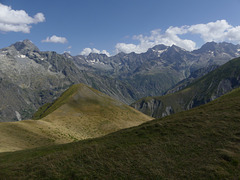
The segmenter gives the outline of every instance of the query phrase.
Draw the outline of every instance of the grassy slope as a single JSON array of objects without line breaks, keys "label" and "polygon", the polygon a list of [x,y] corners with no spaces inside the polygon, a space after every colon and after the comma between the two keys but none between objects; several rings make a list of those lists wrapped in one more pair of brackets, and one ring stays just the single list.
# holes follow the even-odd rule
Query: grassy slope
[{"label": "grassy slope", "polygon": [[37,112],[35,112],[34,116],[33,114],[33,119],[40,119],[46,116],[54,111],[60,107],[67,102],[68,99],[77,91],[79,84],[74,84],[76,85],[72,85],[68,90],[63,93],[62,94],[61,96],[52,103],[47,103],[43,105],[43,106],[39,108]]},{"label": "grassy slope", "polygon": [[193,101],[195,107],[199,105],[204,104],[210,101],[212,96],[214,96],[218,90],[218,86],[221,80],[225,80],[227,79],[231,81],[234,88],[239,87],[239,84],[237,83],[240,72],[240,57],[232,60],[213,71],[194,82],[189,85],[181,91],[163,96],[153,97],[149,97],[143,98],[132,104],[133,108],[137,104],[144,102],[147,103],[156,100],[161,101],[162,103],[161,107],[155,108],[153,113],[151,109],[141,109],[142,112],[148,115],[153,115],[153,117],[161,117],[163,112],[165,111],[166,107],[171,106],[174,110],[174,112],[179,112],[188,109],[188,105]]},{"label": "grassy slope", "polygon": [[71,142],[88,138],[98,137],[128,127],[135,126],[152,119],[153,118],[147,116],[128,106],[94,89],[82,84],[71,86],[59,99],[58,99],[46,109],[42,108],[37,113],[38,116],[43,118],[39,120],[27,120],[19,122],[5,123],[0,123],[0,152],[20,150],[28,148],[32,148],[41,146],[45,146],[53,144],[59,144]]},{"label": "grassy slope", "polygon": [[83,179],[85,178],[90,179],[125,179],[129,178],[134,179],[240,179],[240,89],[237,89],[232,92],[216,100],[197,108],[160,119],[151,121],[142,125],[119,131],[100,138],[73,143],[10,153],[4,153],[0,154],[0,177],[3,179],[13,178],[25,179],[30,178],[41,179],[72,179],[76,178]]}]

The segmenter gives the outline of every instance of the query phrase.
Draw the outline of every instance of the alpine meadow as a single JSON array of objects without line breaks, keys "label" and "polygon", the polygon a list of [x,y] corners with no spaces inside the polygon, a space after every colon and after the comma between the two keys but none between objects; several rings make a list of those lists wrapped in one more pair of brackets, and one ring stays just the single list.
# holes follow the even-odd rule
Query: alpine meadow
[{"label": "alpine meadow", "polygon": [[15,179],[167,179],[240,179],[240,37],[239,10],[240,4],[239,0],[221,1],[206,1],[148,0],[114,1],[108,0],[56,1],[23,1],[0,1],[0,8],[0,180]]}]

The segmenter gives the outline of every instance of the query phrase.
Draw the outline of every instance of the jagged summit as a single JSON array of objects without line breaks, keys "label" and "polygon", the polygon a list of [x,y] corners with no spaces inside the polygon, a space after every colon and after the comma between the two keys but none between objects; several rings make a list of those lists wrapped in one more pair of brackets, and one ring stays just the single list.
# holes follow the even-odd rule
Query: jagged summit
[{"label": "jagged summit", "polygon": [[163,44],[158,44],[160,45],[157,45],[149,49],[158,50],[163,50],[168,48],[169,47]]},{"label": "jagged summit", "polygon": [[212,51],[216,50],[218,44],[217,43],[212,41],[213,42],[208,42],[202,45],[200,49],[193,51],[194,52],[201,53],[205,52]]},{"label": "jagged summit", "polygon": [[107,58],[109,57],[105,54],[91,53],[87,56],[88,59],[92,59],[97,58],[95,59],[100,58]]},{"label": "jagged summit", "polygon": [[202,54],[200,53],[216,52],[218,51],[219,52],[223,51],[232,55],[234,55],[234,53],[238,52],[240,48],[240,45],[233,45],[235,44],[225,42],[217,43],[213,41],[212,42],[208,42],[202,45],[203,46],[199,49],[192,51],[193,53]]},{"label": "jagged summit", "polygon": [[38,53],[39,49],[33,44],[33,42],[27,39],[26,40],[14,43],[14,44],[10,46],[13,47],[18,51],[24,54],[28,52],[29,51],[37,51]]}]

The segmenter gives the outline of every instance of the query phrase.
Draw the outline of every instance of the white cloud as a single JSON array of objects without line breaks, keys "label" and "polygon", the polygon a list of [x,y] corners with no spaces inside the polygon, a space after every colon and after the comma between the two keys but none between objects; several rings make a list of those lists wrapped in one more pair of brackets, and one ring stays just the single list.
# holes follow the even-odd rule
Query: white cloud
[{"label": "white cloud", "polygon": [[110,54],[105,50],[103,50],[101,51],[95,48],[91,49],[92,48],[87,48],[83,49],[83,51],[79,54],[82,55],[87,56],[91,53],[104,54],[108,55],[106,56],[110,56]]},{"label": "white cloud", "polygon": [[45,20],[44,14],[42,13],[38,13],[33,17],[29,16],[24,10],[14,10],[9,6],[4,5],[0,3],[0,31],[8,32],[10,31],[17,32],[30,33],[31,26],[29,25],[32,24],[36,24],[40,22],[44,22]]},{"label": "white cloud", "polygon": [[158,44],[164,44],[170,46],[174,44],[187,50],[193,50],[197,48],[196,43],[190,39],[183,39],[178,36],[186,34],[190,35],[193,34],[198,34],[206,42],[212,41],[219,42],[225,41],[235,43],[240,43],[240,26],[233,26],[229,24],[226,20],[219,20],[215,22],[210,22],[206,24],[198,24],[189,26],[173,27],[169,27],[164,33],[159,29],[151,31],[149,36],[138,35],[133,37],[134,40],[138,40],[140,42],[137,44],[132,44],[120,43],[116,44],[115,49],[116,47],[116,53],[123,52],[127,53],[134,52],[139,53],[146,52],[150,48]]},{"label": "white cloud", "polygon": [[72,54],[71,53],[71,51],[64,51],[64,53]]},{"label": "white cloud", "polygon": [[59,37],[55,35],[54,35],[50,37],[48,37],[44,40],[42,40],[42,42],[55,43],[63,43],[61,44],[67,43],[67,39],[64,37]]},{"label": "white cloud", "polygon": [[110,54],[110,53],[105,50],[103,50],[102,49],[101,54],[106,54],[109,58]]},{"label": "white cloud", "polygon": [[116,49],[116,53],[123,52],[128,53],[133,52],[140,53],[145,52],[150,48],[156,45],[160,44],[164,44],[168,46],[175,45],[176,45],[188,50],[192,50],[196,48],[196,43],[191,40],[186,39],[182,39],[177,35],[180,34],[184,34],[186,30],[176,27],[169,27],[163,34],[160,29],[155,30],[151,31],[151,32],[150,36],[145,36],[141,35],[135,36],[132,38],[139,41],[139,43],[135,45],[135,44],[118,43],[115,47]]},{"label": "white cloud", "polygon": [[79,54],[81,55],[88,56],[92,51],[92,49],[90,48],[87,48],[83,49],[83,51]]},{"label": "white cloud", "polygon": [[199,34],[201,37],[205,42],[212,41],[217,41],[215,42],[221,41],[228,40],[228,36],[227,38],[230,29],[234,28],[233,26],[229,25],[227,21],[225,20],[219,20],[215,22],[211,22],[206,24],[201,24],[193,25],[189,27],[187,29],[189,33],[195,34]]}]

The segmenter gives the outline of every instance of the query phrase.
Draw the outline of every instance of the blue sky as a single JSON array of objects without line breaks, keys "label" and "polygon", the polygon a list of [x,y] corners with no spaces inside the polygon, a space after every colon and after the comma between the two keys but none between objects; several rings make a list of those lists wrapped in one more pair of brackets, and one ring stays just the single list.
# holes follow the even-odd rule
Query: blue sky
[{"label": "blue sky", "polygon": [[[175,44],[188,50],[192,50],[199,47],[204,43],[208,41],[226,41],[234,43],[240,43],[240,13],[239,9],[240,5],[240,0],[146,0],[70,0],[66,1],[62,0],[43,0],[39,1],[27,0],[0,0],[0,49],[21,40],[29,39],[43,51],[49,50],[61,53],[65,51],[70,51],[73,56],[81,53],[86,55],[91,52],[114,54],[121,51],[129,53],[133,51],[138,53],[146,51],[148,48],[160,43],[168,45]],[[19,16],[19,10],[22,10]]]}]

